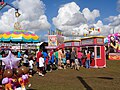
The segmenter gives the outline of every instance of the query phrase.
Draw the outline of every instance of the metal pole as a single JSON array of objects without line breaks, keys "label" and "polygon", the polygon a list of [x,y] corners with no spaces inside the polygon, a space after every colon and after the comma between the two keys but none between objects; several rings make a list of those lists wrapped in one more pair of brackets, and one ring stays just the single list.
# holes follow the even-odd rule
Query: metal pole
[{"label": "metal pole", "polygon": [[114,28],[113,26],[113,35],[115,33]]}]

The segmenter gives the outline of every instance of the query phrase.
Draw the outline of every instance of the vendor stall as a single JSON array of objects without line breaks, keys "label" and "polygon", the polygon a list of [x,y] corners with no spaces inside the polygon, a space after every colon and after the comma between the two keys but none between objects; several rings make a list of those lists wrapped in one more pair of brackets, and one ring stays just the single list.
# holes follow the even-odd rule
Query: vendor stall
[{"label": "vendor stall", "polygon": [[[80,44],[81,49],[84,53],[85,52],[86,55],[86,51],[90,51],[91,55],[95,55],[91,58],[91,62],[90,67],[95,68],[101,68],[106,67],[106,60],[105,53],[106,55],[105,50],[104,41],[104,37],[100,36],[94,36],[92,37],[82,38]],[[85,64],[85,60],[86,59],[82,60],[83,64]]]}]

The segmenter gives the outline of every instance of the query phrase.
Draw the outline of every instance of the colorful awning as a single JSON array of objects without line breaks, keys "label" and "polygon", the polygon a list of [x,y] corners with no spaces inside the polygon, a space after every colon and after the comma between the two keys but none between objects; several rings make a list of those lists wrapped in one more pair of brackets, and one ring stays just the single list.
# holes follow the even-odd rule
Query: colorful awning
[{"label": "colorful awning", "polygon": [[20,31],[22,32],[18,31],[9,31],[11,32],[7,32],[0,34],[0,41],[7,42],[39,42],[39,36],[37,36],[37,35],[30,32],[24,32]]}]

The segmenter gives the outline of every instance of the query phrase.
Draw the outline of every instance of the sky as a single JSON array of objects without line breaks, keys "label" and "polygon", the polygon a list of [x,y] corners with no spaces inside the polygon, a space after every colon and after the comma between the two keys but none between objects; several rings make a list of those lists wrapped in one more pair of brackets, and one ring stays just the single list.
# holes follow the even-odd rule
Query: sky
[{"label": "sky", "polygon": [[116,32],[120,32],[119,27],[120,29],[120,0],[6,0],[4,1],[16,7],[17,8],[19,8],[19,13],[20,11],[21,15],[17,20],[14,14],[15,12],[15,10],[14,9],[8,6],[0,10],[0,32],[4,32],[9,31],[14,29],[14,23],[17,21],[19,21],[22,27],[22,29],[26,29],[31,31],[39,35],[39,36],[44,35],[48,36],[47,35],[48,30],[55,30],[56,28],[62,31],[65,36],[83,36],[83,34],[89,34],[89,33],[88,30],[91,27],[93,27],[97,29],[100,28],[101,31],[100,32],[92,31],[92,33],[90,33],[90,35],[101,35],[106,36],[111,33],[113,33],[113,29]]}]

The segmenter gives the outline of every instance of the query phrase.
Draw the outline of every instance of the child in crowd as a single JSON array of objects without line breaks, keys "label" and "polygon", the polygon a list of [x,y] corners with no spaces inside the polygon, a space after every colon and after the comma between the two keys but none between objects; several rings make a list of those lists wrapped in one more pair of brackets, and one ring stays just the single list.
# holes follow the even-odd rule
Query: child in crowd
[{"label": "child in crowd", "polygon": [[44,59],[42,54],[41,57],[39,59],[39,67],[40,69],[39,76],[44,76],[43,72],[44,68]]},{"label": "child in crowd", "polygon": [[48,67],[50,66],[48,64],[49,60],[49,56],[46,57],[45,66],[45,70],[48,71],[49,71]]},{"label": "child in crowd", "polygon": [[79,62],[77,58],[75,60],[75,70],[79,70]]},{"label": "child in crowd", "polygon": [[29,68],[30,72],[29,70],[31,76],[32,74],[33,76],[33,68],[34,64],[33,60],[33,56],[31,56],[29,60]]},{"label": "child in crowd", "polygon": [[70,67],[70,51],[67,50],[66,53],[66,68],[69,67]]},{"label": "child in crowd", "polygon": [[66,60],[65,55],[63,55],[62,62],[63,68],[66,69]]}]

